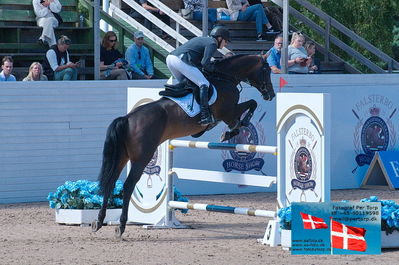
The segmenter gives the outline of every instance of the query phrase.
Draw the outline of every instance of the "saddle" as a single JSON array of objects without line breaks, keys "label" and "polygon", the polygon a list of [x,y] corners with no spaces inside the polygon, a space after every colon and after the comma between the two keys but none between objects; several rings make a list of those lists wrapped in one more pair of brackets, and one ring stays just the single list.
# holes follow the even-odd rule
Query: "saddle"
[{"label": "saddle", "polygon": [[[200,104],[199,91],[199,87],[190,80],[186,78],[183,81],[175,85],[165,84],[165,90],[159,92],[160,97],[161,96],[165,96],[177,98],[183,97],[187,95],[192,93],[197,103]],[[209,100],[212,97],[213,93],[213,89],[209,89],[208,92],[208,96]],[[210,84],[211,88],[212,88],[213,84]]]}]

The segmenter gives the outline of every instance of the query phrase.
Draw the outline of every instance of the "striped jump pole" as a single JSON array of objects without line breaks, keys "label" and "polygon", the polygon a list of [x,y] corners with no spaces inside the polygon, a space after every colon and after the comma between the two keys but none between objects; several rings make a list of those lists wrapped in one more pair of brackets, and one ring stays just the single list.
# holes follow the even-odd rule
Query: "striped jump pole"
[{"label": "striped jump pole", "polygon": [[176,201],[169,201],[169,207],[177,209],[185,209],[200,210],[213,212],[217,212],[242,215],[255,216],[275,218],[276,216],[276,212],[274,211],[260,210],[245,208],[234,207],[205,204],[196,203],[192,203]]},{"label": "striped jump pole", "polygon": [[244,144],[217,143],[209,142],[194,141],[178,140],[170,140],[170,148],[178,147],[191,148],[203,149],[224,150],[233,150],[241,152],[251,152],[266,153],[270,154],[277,155],[277,150],[278,150],[277,146],[252,145]]}]

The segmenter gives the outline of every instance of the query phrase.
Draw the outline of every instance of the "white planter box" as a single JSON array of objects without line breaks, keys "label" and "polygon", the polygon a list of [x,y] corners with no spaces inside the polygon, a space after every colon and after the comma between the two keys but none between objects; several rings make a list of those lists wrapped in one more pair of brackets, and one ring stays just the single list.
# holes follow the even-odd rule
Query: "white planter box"
[{"label": "white planter box", "polygon": [[[387,235],[386,236],[385,231],[381,231],[381,248],[399,248],[399,232],[395,231],[391,234]],[[281,233],[281,246],[286,249],[287,249],[291,247],[291,230],[282,230]]]},{"label": "white planter box", "polygon": [[[56,209],[55,214],[55,220],[57,223],[68,224],[90,224],[98,218],[99,209],[92,210],[88,209]],[[104,220],[104,224],[111,222],[115,222],[119,221],[122,209],[107,209],[106,216]]]},{"label": "white planter box", "polygon": [[283,248],[284,249],[289,249],[291,246],[291,230],[283,230],[285,229],[281,230],[281,245]]},{"label": "white planter box", "polygon": [[398,231],[394,231],[392,234],[386,235],[385,231],[381,231],[381,248],[398,248],[399,246],[399,233]]}]

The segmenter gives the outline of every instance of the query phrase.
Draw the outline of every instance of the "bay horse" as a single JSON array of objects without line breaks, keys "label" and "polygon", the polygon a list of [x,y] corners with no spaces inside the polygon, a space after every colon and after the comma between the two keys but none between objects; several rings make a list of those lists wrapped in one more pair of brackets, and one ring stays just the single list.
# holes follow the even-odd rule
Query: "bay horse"
[{"label": "bay horse", "polygon": [[[104,195],[102,207],[98,215],[98,220],[92,222],[92,231],[96,232],[101,228],[106,214],[107,203],[121,172],[127,163],[131,161],[131,168],[123,188],[123,206],[119,226],[115,230],[115,236],[120,239],[124,232],[127,220],[129,201],[135,186],[139,180],[146,166],[152,158],[159,145],[166,140],[201,133],[208,127],[199,124],[199,114],[194,117],[190,117],[172,100],[163,97],[158,100],[135,108],[126,115],[115,119],[108,128],[104,145],[102,166],[99,176],[100,194]],[[262,56],[256,55],[235,55],[215,62],[215,74],[209,78],[211,83],[217,88],[217,101],[210,107],[216,120],[225,122],[230,130],[222,136],[222,141],[227,140],[238,134],[240,126],[247,126],[257,106],[256,101],[252,99],[248,101],[238,104],[240,92],[236,86],[242,81],[247,81],[252,86],[256,87],[265,100],[272,100],[275,95],[270,77],[270,68]],[[241,121],[241,115],[247,111],[245,116]]]}]

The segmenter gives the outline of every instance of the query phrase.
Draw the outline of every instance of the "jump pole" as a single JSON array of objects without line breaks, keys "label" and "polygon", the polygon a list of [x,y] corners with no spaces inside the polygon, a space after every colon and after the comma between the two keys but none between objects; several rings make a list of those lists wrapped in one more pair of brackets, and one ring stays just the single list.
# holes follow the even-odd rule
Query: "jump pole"
[{"label": "jump pole", "polygon": [[[214,171],[198,170],[189,169],[190,171],[173,167],[173,152],[176,147],[185,148],[191,148],[217,150],[233,150],[243,152],[256,152],[277,155],[278,151],[278,146],[272,146],[255,145],[241,144],[217,143],[196,141],[174,140],[169,141],[168,181],[167,210],[164,220],[157,224],[146,226],[148,228],[184,228],[188,227],[179,222],[174,215],[174,209],[187,209],[226,213],[253,216],[276,218],[276,212],[272,211],[226,206],[181,202],[173,200],[173,181],[174,177],[203,181],[210,181],[226,183],[232,183],[232,181],[228,181],[225,177],[218,180],[217,176],[218,172]],[[237,184],[249,185],[265,187],[270,187],[270,185],[275,184],[277,177],[263,176],[244,174],[234,174],[241,177],[241,182],[234,182]],[[179,172],[185,174],[182,178],[176,172]],[[198,177],[198,175],[213,176],[211,177]],[[188,178],[187,174],[195,175],[194,177]],[[233,173],[223,173],[225,176]],[[192,172],[201,172],[197,175]]]}]

